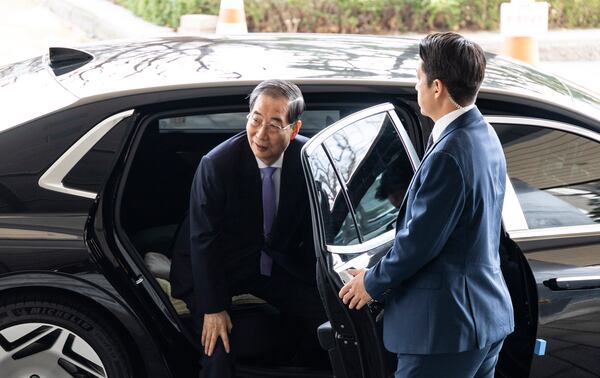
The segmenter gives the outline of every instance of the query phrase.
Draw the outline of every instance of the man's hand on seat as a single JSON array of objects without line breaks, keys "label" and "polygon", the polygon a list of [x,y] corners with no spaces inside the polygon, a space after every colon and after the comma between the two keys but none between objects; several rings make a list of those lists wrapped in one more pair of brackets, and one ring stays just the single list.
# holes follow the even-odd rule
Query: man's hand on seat
[{"label": "man's hand on seat", "polygon": [[218,313],[206,314],[204,316],[201,340],[202,345],[204,348],[204,352],[206,355],[211,356],[213,352],[219,337],[221,337],[226,353],[230,352],[229,338],[228,337],[232,327],[232,322],[226,310]]}]

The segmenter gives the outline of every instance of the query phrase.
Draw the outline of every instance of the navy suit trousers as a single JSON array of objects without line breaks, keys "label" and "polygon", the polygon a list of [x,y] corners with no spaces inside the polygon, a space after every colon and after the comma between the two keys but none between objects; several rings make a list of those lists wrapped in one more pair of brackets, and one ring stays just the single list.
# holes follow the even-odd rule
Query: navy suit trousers
[{"label": "navy suit trousers", "polygon": [[[233,295],[249,293],[263,299],[278,310],[287,324],[292,325],[296,335],[287,337],[295,337],[301,347],[293,363],[304,365],[303,356],[320,357],[319,364],[329,367],[328,354],[318,346],[317,327],[327,320],[317,288],[295,279],[275,264],[271,278],[258,275],[243,278],[239,277],[229,289]],[[238,338],[233,334],[240,331],[236,326],[236,319],[232,315],[233,328],[230,337],[231,354],[226,354],[222,341],[218,340],[214,353],[210,357],[202,353],[200,378],[225,378],[234,377],[235,373],[234,368],[236,360],[236,346],[232,339]],[[201,314],[193,314],[197,324],[196,328],[200,338],[203,318]]]},{"label": "navy suit trousers", "polygon": [[432,378],[436,377],[455,378],[493,378],[499,353],[502,347],[504,340],[491,344],[481,349],[470,350],[465,352],[422,355],[412,354],[398,354],[398,365],[395,374],[395,378]]}]

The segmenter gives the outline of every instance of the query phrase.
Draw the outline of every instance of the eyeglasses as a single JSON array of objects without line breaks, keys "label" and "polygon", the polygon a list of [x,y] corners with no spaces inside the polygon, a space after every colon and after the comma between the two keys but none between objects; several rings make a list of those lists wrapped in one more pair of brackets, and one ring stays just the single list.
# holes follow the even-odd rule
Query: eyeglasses
[{"label": "eyeglasses", "polygon": [[[264,118],[259,115],[255,113],[251,113],[246,116],[249,122],[249,126],[259,129],[264,123]],[[295,122],[284,126],[272,122],[267,124],[267,131],[272,134],[276,134],[285,131],[289,127],[295,124]]]}]

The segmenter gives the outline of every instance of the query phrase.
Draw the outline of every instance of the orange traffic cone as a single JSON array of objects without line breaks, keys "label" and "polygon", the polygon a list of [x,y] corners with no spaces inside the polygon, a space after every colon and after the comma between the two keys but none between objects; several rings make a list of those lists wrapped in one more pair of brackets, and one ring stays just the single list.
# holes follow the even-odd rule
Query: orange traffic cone
[{"label": "orange traffic cone", "polygon": [[547,32],[548,26],[548,14],[549,4],[545,2],[538,2],[534,0],[511,0],[511,3],[501,3],[501,34],[504,38],[502,54],[521,60],[534,65],[539,63],[539,48],[537,39],[537,35]]},{"label": "orange traffic cone", "polygon": [[530,36],[513,36],[511,37],[505,37],[503,43],[502,50],[502,54],[528,63],[534,65],[539,64],[539,46],[537,38]]},{"label": "orange traffic cone", "polygon": [[228,35],[233,34],[244,34],[248,32],[245,16],[243,0],[221,0],[219,16],[216,29],[216,34]]}]

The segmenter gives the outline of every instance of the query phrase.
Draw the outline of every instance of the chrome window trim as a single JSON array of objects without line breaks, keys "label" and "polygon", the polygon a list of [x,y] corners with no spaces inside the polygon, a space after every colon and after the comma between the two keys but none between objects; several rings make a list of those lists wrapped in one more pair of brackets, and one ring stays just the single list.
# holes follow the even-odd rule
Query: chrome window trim
[{"label": "chrome window trim", "polygon": [[400,136],[401,142],[407,152],[413,166],[414,171],[413,175],[416,172],[420,164],[420,159],[413,145],[409,136],[395,110],[393,109],[388,111],[389,116],[393,121],[396,130]]},{"label": "chrome window trim", "polygon": [[592,276],[578,276],[560,277],[556,278],[557,283],[558,282],[572,282],[574,281],[579,282],[584,281],[582,282],[596,280],[600,280],[600,276],[598,275],[594,275]]},{"label": "chrome window trim", "polygon": [[354,123],[360,120],[379,113],[389,112],[394,110],[393,104],[389,103],[385,103],[377,105],[356,112],[336,122],[318,133],[312,138],[310,140],[305,147],[306,153],[310,155],[330,136],[352,123]]},{"label": "chrome window trim", "polygon": [[4,240],[62,240],[66,241],[75,240],[81,240],[81,238],[75,235],[57,232],[45,231],[26,229],[21,229],[5,227],[0,227],[0,238]]},{"label": "chrome window trim", "polygon": [[507,173],[506,175],[505,194],[503,205],[502,214],[503,223],[506,231],[528,230],[528,225],[525,216],[513,186]]},{"label": "chrome window trim", "polygon": [[113,115],[107,118],[95,126],[76,142],[53,163],[39,179],[38,184],[41,187],[53,191],[76,196],[92,199],[96,198],[97,193],[66,187],[62,181],[70,171],[91,148],[114,127],[117,123],[133,114],[134,109],[130,109]]},{"label": "chrome window trim", "polygon": [[561,122],[544,119],[524,117],[506,116],[491,115],[484,117],[487,122],[491,124],[496,123],[506,123],[531,126],[536,127],[545,127],[557,130],[568,132],[600,142],[600,134],[582,127]]},{"label": "chrome window trim", "polygon": [[576,237],[596,236],[600,236],[600,224],[592,224],[590,225],[566,226],[560,227],[546,228],[522,230],[512,231],[508,232],[510,237],[515,241],[529,241],[544,240],[550,238],[560,239]]},{"label": "chrome window trim", "polygon": [[[510,229],[503,208],[503,218],[505,222],[506,229],[512,239],[516,241],[527,241],[542,240],[549,237],[562,238],[600,235],[600,224],[596,225],[585,225],[567,226],[535,229],[531,229],[527,226],[524,228],[515,228],[512,223]],[[600,142],[600,134],[582,127],[569,124],[562,122],[544,119],[529,117],[492,115],[484,117],[489,124],[508,124],[523,125],[535,127],[543,127],[566,132],[598,142]],[[509,185],[516,198],[516,194],[507,176],[507,196],[513,196],[509,191]],[[517,216],[514,208],[510,215]],[[521,208],[521,214],[525,220],[524,214]],[[505,208],[506,206],[506,196],[505,198]]]},{"label": "chrome window trim", "polygon": [[395,230],[391,230],[374,238],[359,244],[340,246],[330,245],[326,245],[326,250],[329,252],[339,254],[352,254],[363,253],[376,248],[388,242],[392,241],[395,237]]},{"label": "chrome window trim", "polygon": [[366,252],[355,257],[348,261],[344,262],[340,260],[337,264],[333,263],[333,269],[338,275],[344,284],[350,281],[354,277],[347,271],[350,269],[367,269],[371,263],[372,256]]}]

